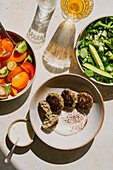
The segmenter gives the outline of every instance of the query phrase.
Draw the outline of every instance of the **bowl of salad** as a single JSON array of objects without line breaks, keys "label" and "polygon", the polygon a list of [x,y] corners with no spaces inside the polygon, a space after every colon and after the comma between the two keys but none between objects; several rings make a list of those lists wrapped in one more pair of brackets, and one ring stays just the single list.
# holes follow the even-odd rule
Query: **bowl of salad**
[{"label": "bowl of salad", "polygon": [[31,86],[33,82],[36,68],[36,63],[35,56],[30,46],[25,39],[24,39],[19,35],[13,32],[7,31],[8,33],[11,37],[14,40],[15,44],[12,43],[9,38],[7,38],[5,34],[0,30],[0,101],[4,101],[14,99],[25,93]]},{"label": "bowl of salad", "polygon": [[102,85],[113,85],[113,16],[107,16],[105,17],[99,18],[88,24],[82,31],[78,37],[76,45],[76,55],[77,61],[81,70],[93,81]]}]

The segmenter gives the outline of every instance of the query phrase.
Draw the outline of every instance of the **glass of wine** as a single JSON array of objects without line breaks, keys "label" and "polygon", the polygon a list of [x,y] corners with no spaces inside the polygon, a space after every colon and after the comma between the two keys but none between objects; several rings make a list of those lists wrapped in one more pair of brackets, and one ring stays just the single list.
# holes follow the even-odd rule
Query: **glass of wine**
[{"label": "glass of wine", "polygon": [[93,8],[93,0],[61,0],[61,8],[63,17],[67,20],[72,20],[70,21],[76,22],[83,18],[87,17],[91,12]]},{"label": "glass of wine", "polygon": [[79,21],[80,19],[84,18],[90,14],[93,8],[93,0],[62,0],[60,1],[62,14],[65,20],[61,23],[60,24],[44,52],[43,59],[49,64],[47,65],[51,65],[54,67],[58,68],[62,70],[61,72],[65,71],[69,68],[71,64],[71,59],[73,54],[75,35],[76,31],[75,22]]}]

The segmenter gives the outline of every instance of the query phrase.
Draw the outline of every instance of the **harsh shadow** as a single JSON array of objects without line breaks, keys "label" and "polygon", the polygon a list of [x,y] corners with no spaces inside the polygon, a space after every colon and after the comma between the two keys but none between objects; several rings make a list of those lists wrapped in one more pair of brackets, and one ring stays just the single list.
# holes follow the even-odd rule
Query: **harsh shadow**
[{"label": "harsh shadow", "polygon": [[29,111],[30,112],[29,110],[28,113],[26,115],[25,119],[27,119],[27,121],[31,122],[30,121],[30,117],[29,113],[30,115]]},{"label": "harsh shadow", "polygon": [[41,159],[47,162],[55,164],[65,164],[70,163],[76,161],[84,156],[88,151],[92,145],[94,140],[94,139],[90,142],[84,146],[80,148],[71,150],[61,150],[53,148],[49,146],[43,142],[36,136],[35,137],[34,142],[31,146],[31,149],[33,153]]},{"label": "harsh shadow", "polygon": [[[53,164],[65,164],[70,163],[76,161],[84,156],[88,151],[91,147],[93,143],[94,139],[87,144],[82,147],[81,147],[77,149],[68,150],[64,150],[56,149],[46,144],[41,140],[40,139],[39,137],[35,135],[33,143],[28,147],[26,148],[20,148],[20,150],[24,150],[20,152],[18,148],[18,152],[15,150],[16,153],[19,154],[27,152],[30,148],[31,150],[36,156],[45,161]],[[26,118],[29,122],[30,121],[29,112],[28,112],[26,116]]]},{"label": "harsh shadow", "polygon": [[[15,150],[14,151],[15,154],[23,154],[29,151],[30,147],[30,144],[29,146],[23,147],[16,146]],[[13,146],[14,145],[10,140],[7,134],[6,139],[6,145],[9,150],[11,150],[11,149]]]},{"label": "harsh shadow", "polygon": [[106,101],[113,100],[113,86],[108,85],[110,86],[101,85],[95,82],[94,82],[87,77],[81,70],[79,67],[79,66],[76,59],[75,53],[74,50],[71,56],[71,66],[69,70],[69,74],[70,73],[78,74],[88,79],[94,84],[95,84],[95,85],[99,90],[101,93],[103,97],[103,100]]},{"label": "harsh shadow", "polygon": [[113,100],[113,86],[106,86],[100,85],[96,83],[94,83],[97,87],[101,93],[103,97],[104,101],[106,101]]},{"label": "harsh shadow", "polygon": [[17,170],[17,168],[11,163],[7,164],[6,165],[4,161],[6,157],[0,149],[0,170]]},{"label": "harsh shadow", "polygon": [[[27,152],[28,152],[31,147],[32,143],[33,145],[34,140],[33,141],[30,145],[23,147],[16,146],[15,150],[14,151],[15,154],[23,154]],[[6,140],[6,145],[9,150],[11,150],[11,149],[13,146],[14,145],[10,140],[8,136],[8,133],[6,136],[5,142]],[[27,121],[30,122],[29,111],[28,112],[26,116]],[[29,132],[29,134],[31,130],[30,128]],[[33,135],[28,134],[31,136]],[[34,137],[32,138],[34,139]],[[1,170],[1,169],[0,168],[0,170]]]},{"label": "harsh shadow", "polygon": [[7,101],[0,101],[0,115],[4,115],[9,114],[12,112],[13,112],[18,109],[24,104],[28,97],[30,93],[31,87],[25,92],[25,93],[18,97],[14,99]]}]

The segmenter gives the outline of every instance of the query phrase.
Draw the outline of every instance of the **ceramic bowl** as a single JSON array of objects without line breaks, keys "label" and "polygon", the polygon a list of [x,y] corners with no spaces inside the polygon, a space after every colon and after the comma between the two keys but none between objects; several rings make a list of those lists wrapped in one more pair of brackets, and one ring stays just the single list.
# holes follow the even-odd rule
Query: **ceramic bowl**
[{"label": "ceramic bowl", "polygon": [[[72,149],[78,148],[83,146],[90,142],[93,138],[97,135],[101,128],[104,120],[104,104],[103,99],[99,91],[95,85],[92,82],[85,78],[79,75],[75,74],[62,74],[64,75],[59,75],[48,80],[38,88],[33,97],[30,106],[30,120],[33,128],[37,136],[44,142],[50,146],[59,149],[67,150]],[[42,124],[38,110],[38,103],[42,100],[46,99],[48,93],[56,93],[61,94],[61,92],[66,88],[68,88],[72,90],[76,93],[82,92],[86,92],[90,94],[93,98],[94,102],[92,107],[88,115],[88,121],[84,129],[81,131],[75,134],[67,136],[60,135],[55,132],[55,130],[54,130],[50,133],[49,134],[44,132],[41,128]]]},{"label": "ceramic bowl", "polygon": [[85,73],[80,62],[78,58],[79,53],[78,52],[78,46],[80,42],[83,38],[83,36],[84,38],[87,34],[86,30],[91,23],[96,22],[101,19],[108,17],[112,17],[110,16],[103,16],[105,17],[98,18],[92,21],[85,26],[82,30],[78,36],[75,47],[75,53],[78,65],[79,65],[79,67],[81,70],[89,79],[98,84],[108,86],[112,86],[113,84],[113,83],[105,83],[98,81],[92,77],[88,77]]},{"label": "ceramic bowl", "polygon": [[18,139],[18,141],[17,146],[21,147],[25,147],[29,145],[33,142],[34,136],[35,134],[33,130],[30,122],[26,119],[20,119],[13,121],[10,125],[8,129],[8,136],[10,140],[14,145]]},{"label": "ceramic bowl", "polygon": [[[27,42],[28,47],[31,52],[32,57],[33,61],[34,65],[33,63],[35,70],[35,74],[36,74],[36,59],[33,51],[30,45],[29,44],[23,37],[16,33],[9,31],[6,32],[12,37],[12,40],[13,38],[15,42],[15,39],[17,43],[18,42],[24,40]],[[29,90],[34,80],[35,76],[35,75],[34,75],[33,79],[29,81],[27,85],[23,90],[18,93],[16,94],[18,95],[11,97],[13,96],[10,96],[6,99],[4,99],[0,100],[0,102],[3,101],[1,102],[6,101],[10,101],[10,100],[18,98],[18,97],[23,95],[24,94],[28,91],[28,88]],[[0,33],[1,37],[5,38],[7,36],[3,33],[4,32],[0,30]]]}]

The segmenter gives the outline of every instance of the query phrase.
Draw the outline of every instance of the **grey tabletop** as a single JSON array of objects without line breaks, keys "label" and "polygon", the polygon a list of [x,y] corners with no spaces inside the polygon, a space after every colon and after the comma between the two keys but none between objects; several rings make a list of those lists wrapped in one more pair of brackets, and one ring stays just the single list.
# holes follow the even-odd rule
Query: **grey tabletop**
[{"label": "grey tabletop", "polygon": [[[24,118],[28,115],[29,107],[32,97],[37,88],[44,82],[48,79],[58,74],[54,71],[50,71],[48,67],[43,63],[42,58],[42,54],[47,44],[51,38],[59,24],[64,20],[61,14],[59,0],[56,9],[49,25],[48,29],[45,43],[43,47],[39,49],[34,49],[37,64],[36,77],[31,90],[26,93],[23,97],[15,102],[5,104],[0,104],[1,109],[0,112],[0,170],[29,170],[33,169],[44,170],[58,170],[56,169],[63,170],[94,170],[112,170],[113,168],[113,124],[112,126],[113,118],[112,112],[113,108],[113,100],[112,87],[107,87],[95,84],[98,88],[103,96],[105,107],[105,119],[102,127],[100,131],[96,137],[92,141],[86,145],[80,148],[68,151],[64,151],[52,148],[44,143],[36,136],[34,142],[30,146],[22,148],[22,147],[16,149],[11,160],[10,164],[6,165],[4,162],[5,158],[12,146],[12,145],[7,136],[8,126],[9,128],[10,123],[19,118]],[[25,37],[28,30],[32,22],[35,12],[38,1],[34,0],[0,0],[0,20],[3,24],[7,30],[13,31]],[[95,0],[94,5],[93,12],[86,18],[76,23],[76,35],[75,42],[78,35],[83,28],[91,21],[99,17],[113,15],[113,4],[112,0]],[[82,74],[78,67],[78,66],[75,60],[68,71],[59,74],[69,73],[73,73]]]}]

